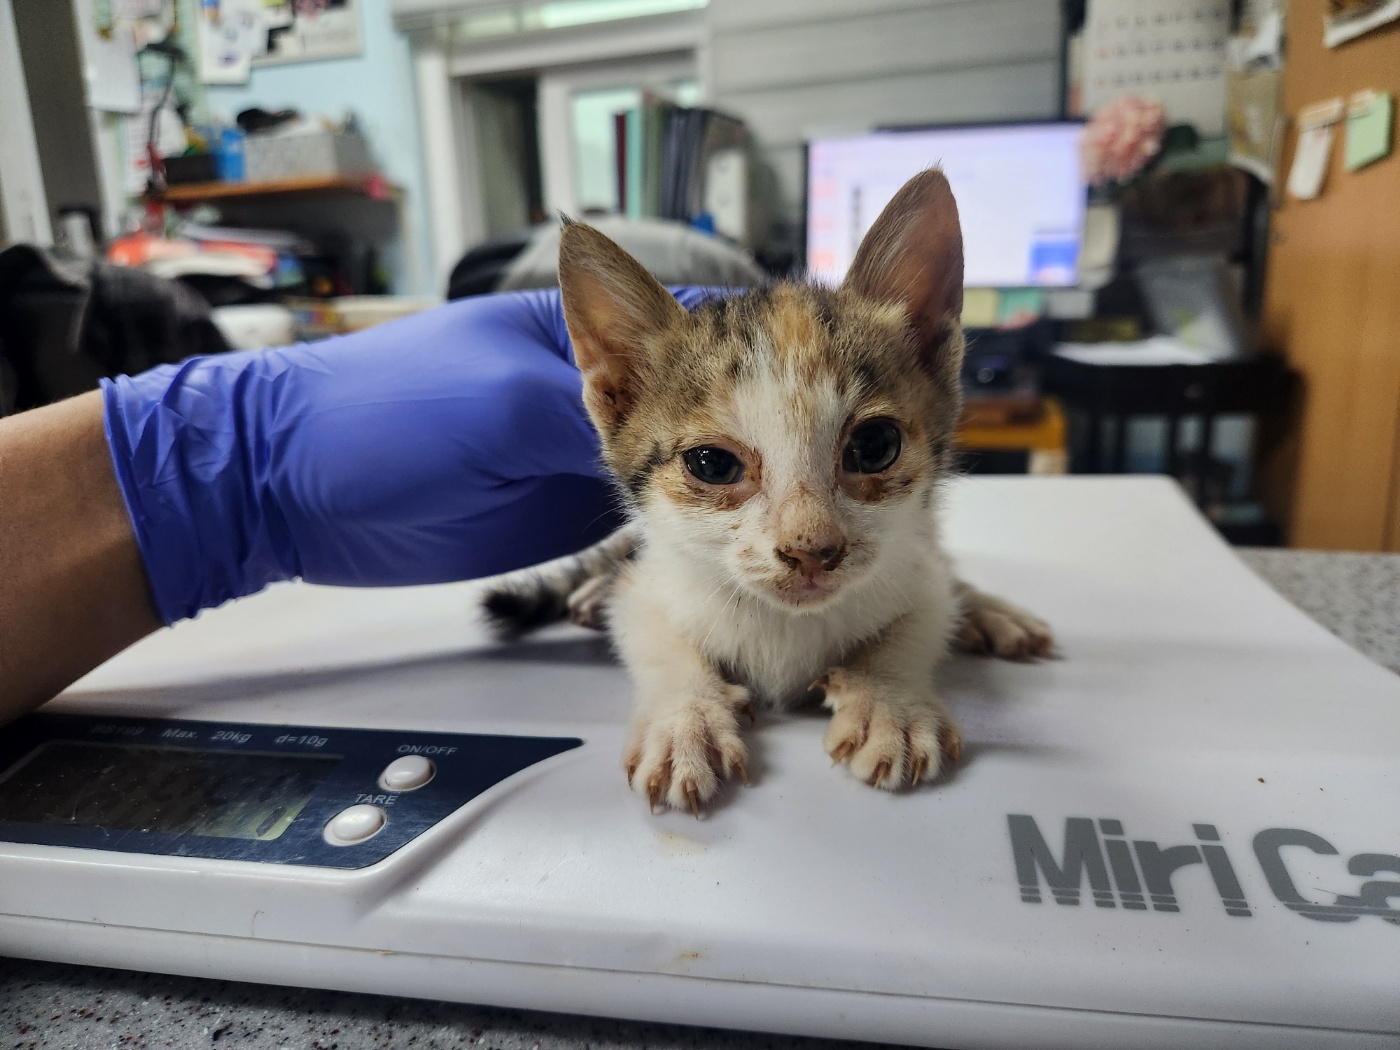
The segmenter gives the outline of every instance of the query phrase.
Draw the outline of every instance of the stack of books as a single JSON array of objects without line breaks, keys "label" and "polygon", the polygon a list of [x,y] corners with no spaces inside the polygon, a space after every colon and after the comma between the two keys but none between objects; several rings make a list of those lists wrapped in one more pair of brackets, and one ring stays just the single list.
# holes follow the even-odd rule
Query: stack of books
[{"label": "stack of books", "polygon": [[617,187],[621,213],[630,216],[694,221],[704,210],[705,177],[710,158],[720,151],[745,148],[748,141],[747,130],[742,121],[709,108],[679,106],[659,99],[645,98],[641,105],[614,115]]}]

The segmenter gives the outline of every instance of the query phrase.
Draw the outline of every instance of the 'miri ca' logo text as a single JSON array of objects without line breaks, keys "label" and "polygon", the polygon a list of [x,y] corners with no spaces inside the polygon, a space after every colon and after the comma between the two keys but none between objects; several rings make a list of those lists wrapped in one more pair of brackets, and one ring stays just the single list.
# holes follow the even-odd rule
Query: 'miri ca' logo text
[{"label": "'miri ca' logo text", "polygon": [[[1126,839],[1121,820],[1072,817],[1065,820],[1063,846],[1058,859],[1031,815],[1011,814],[1007,820],[1022,902],[1040,904],[1043,885],[1060,905],[1078,905],[1086,881],[1096,907],[1143,911],[1178,912],[1182,909],[1172,882],[1175,873],[1186,866],[1205,865],[1225,911],[1230,916],[1249,917],[1253,914],[1231,860],[1214,825],[1192,824],[1196,841],[1167,847],[1150,840]],[[1301,847],[1322,856],[1338,856],[1338,850],[1323,837],[1300,829],[1268,828],[1254,836],[1253,851],[1260,870],[1274,897],[1288,908],[1312,920],[1347,923],[1370,914],[1400,927],[1400,896],[1400,881],[1374,880],[1374,875],[1400,875],[1400,856],[1378,853],[1359,853],[1347,861],[1349,875],[1367,880],[1351,894],[1337,894],[1331,903],[1312,902],[1300,893],[1284,859],[1284,847]]]}]

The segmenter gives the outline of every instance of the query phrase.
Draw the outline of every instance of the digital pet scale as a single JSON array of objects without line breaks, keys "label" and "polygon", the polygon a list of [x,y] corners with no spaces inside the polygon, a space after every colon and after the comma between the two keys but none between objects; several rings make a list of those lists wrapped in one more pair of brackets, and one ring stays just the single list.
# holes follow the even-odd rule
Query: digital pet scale
[{"label": "digital pet scale", "polygon": [[749,734],[751,787],[732,787],[704,817],[648,811],[619,768],[631,689],[601,638],[566,626],[505,647],[479,634],[471,585],[370,592],[283,585],[152,637],[80,682],[40,715],[0,730],[0,954],[164,972],[718,1026],[951,1047],[1395,1047],[1400,1044],[1400,683],[1288,606],[1234,558],[1172,484],[1158,479],[971,479],[952,488],[947,539],[967,579],[1041,613],[1056,628],[1063,659],[1023,665],[958,656],[940,674],[968,747],[952,779],[903,795],[874,791],[830,764],[820,714],[763,717]]}]

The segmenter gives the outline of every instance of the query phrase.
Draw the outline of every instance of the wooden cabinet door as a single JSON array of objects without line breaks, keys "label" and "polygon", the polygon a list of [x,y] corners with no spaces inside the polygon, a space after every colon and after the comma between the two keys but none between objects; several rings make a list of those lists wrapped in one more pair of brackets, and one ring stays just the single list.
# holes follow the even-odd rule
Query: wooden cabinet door
[{"label": "wooden cabinet door", "polygon": [[[1265,492],[1275,511],[1287,521],[1293,546],[1366,550],[1400,550],[1400,153],[1352,173],[1343,166],[1345,125],[1338,124],[1323,193],[1312,202],[1284,197],[1273,217],[1264,313],[1265,344],[1282,349],[1303,379],[1301,414],[1291,435],[1264,466]],[[1282,110],[1291,118],[1308,104],[1370,88],[1390,92],[1400,99],[1400,22],[1329,50],[1321,42],[1327,0],[1290,0]],[[1291,126],[1280,153],[1279,186],[1286,179],[1297,132]]]}]

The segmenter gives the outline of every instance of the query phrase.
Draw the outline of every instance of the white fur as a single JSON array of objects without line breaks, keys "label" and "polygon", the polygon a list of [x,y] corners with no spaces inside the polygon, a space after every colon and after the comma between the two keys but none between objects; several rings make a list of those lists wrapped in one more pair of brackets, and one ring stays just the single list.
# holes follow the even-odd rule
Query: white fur
[{"label": "white fur", "polygon": [[931,517],[927,528],[890,538],[860,578],[849,583],[818,609],[785,608],[754,592],[751,586],[724,568],[692,559],[695,548],[660,529],[645,528],[645,543],[635,564],[625,571],[611,602],[612,629],[630,666],[638,649],[653,649],[667,633],[676,635],[717,667],[729,668],[763,706],[786,707],[802,700],[814,680],[897,620],[917,616],[927,630],[920,646],[929,656],[929,671],[944,653],[957,609],[951,576],[938,549]]}]

